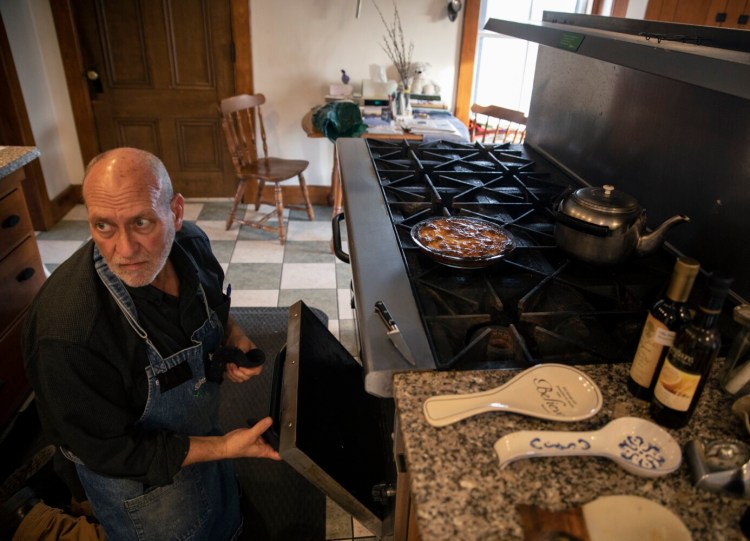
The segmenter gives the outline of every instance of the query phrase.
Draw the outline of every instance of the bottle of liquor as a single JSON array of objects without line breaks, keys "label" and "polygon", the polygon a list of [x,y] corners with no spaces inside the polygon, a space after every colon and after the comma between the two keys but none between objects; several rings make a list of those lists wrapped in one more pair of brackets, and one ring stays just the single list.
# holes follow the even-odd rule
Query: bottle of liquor
[{"label": "bottle of liquor", "polygon": [[673,428],[685,426],[689,421],[695,409],[715,358],[721,345],[721,341],[717,326],[723,303],[733,279],[715,272],[710,278],[704,298],[693,321],[677,334],[673,345],[669,350],[655,384],[650,410],[651,417],[659,424]]},{"label": "bottle of liquor", "polygon": [[675,264],[673,272],[665,297],[659,299],[649,311],[631,367],[627,384],[628,390],[637,398],[650,401],[653,391],[653,384],[669,349],[673,344],[676,332],[689,323],[691,316],[686,303],[700,267],[699,262],[689,258],[679,258]]}]

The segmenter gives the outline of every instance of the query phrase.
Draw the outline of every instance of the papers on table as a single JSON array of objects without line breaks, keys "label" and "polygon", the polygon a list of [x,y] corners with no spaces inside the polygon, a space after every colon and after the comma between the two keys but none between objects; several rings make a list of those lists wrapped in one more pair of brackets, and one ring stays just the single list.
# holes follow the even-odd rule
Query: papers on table
[{"label": "papers on table", "polygon": [[417,118],[407,121],[406,125],[412,133],[423,134],[450,135],[460,135],[459,132],[449,119],[432,118],[426,119],[415,119]]},{"label": "papers on table", "polygon": [[403,130],[398,126],[394,124],[386,123],[374,125],[368,123],[367,134],[404,134]]}]

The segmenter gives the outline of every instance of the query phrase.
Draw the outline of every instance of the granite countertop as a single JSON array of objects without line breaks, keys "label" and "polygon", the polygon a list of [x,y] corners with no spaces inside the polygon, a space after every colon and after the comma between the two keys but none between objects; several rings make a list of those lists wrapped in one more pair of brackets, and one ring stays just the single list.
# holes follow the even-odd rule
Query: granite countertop
[{"label": "granite countertop", "polygon": [[7,146],[0,146],[0,178],[7,176],[37,158],[41,154],[37,147]]},{"label": "granite countertop", "polygon": [[[681,518],[696,540],[744,540],[739,528],[739,519],[750,502],[696,488],[692,485],[686,457],[677,472],[656,478],[644,478],[627,473],[612,461],[599,457],[566,457],[522,459],[501,470],[493,445],[503,435],[520,430],[597,430],[615,418],[626,416],[648,418],[648,404],[631,398],[626,387],[628,365],[579,365],[600,387],[604,400],[603,408],[591,419],[570,423],[544,421],[511,413],[484,413],[441,428],[428,425],[422,412],[422,404],[429,396],[485,391],[503,384],[519,371],[407,372],[394,374],[394,393],[398,421],[403,438],[421,540],[487,540],[510,541],[523,539],[523,532],[515,505],[522,503],[536,505],[551,511],[559,511],[582,505],[604,495],[638,495],[662,504]],[[739,418],[730,413],[732,398],[721,391],[713,376],[707,383],[696,411],[688,426],[678,430],[668,429],[682,447],[694,437],[706,442],[730,438],[750,442]]]}]

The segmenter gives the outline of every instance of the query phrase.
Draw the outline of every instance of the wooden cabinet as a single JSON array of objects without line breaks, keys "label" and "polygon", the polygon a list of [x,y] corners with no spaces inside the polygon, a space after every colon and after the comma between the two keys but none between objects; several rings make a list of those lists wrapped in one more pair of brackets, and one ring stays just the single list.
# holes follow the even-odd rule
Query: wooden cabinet
[{"label": "wooden cabinet", "polygon": [[665,21],[698,25],[716,26],[728,28],[750,29],[748,19],[750,15],[750,0],[649,0],[644,19]]},{"label": "wooden cabinet", "polygon": [[0,300],[0,352],[0,427],[4,427],[12,418],[30,394],[31,390],[25,374],[21,352],[21,340],[23,323],[28,307],[45,279],[44,269],[36,242],[34,231],[22,189],[23,169],[19,168],[0,178]]}]

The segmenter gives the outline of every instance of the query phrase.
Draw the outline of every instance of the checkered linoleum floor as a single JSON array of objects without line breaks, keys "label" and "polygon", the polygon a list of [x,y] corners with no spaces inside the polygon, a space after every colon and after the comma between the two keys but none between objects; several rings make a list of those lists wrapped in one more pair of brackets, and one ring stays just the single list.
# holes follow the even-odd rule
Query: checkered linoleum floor
[{"label": "checkered linoleum floor", "polygon": [[[232,306],[288,306],[301,299],[309,306],[321,309],[329,316],[329,329],[351,352],[355,351],[354,331],[350,301],[351,272],[349,265],[337,260],[330,250],[331,232],[331,207],[315,207],[315,221],[309,221],[304,211],[287,210],[288,221],[287,242],[281,245],[275,232],[264,231],[235,223],[229,231],[225,231],[225,222],[231,203],[230,199],[188,199],[185,208],[185,219],[194,222],[208,234],[215,255],[225,270],[225,285],[232,284]],[[50,230],[37,233],[37,239],[45,269],[50,273],[90,238],[85,208],[79,204]],[[375,539],[372,534],[331,500],[326,501],[326,540],[360,540]],[[251,209],[246,210],[245,218],[252,219],[267,212],[271,208],[262,206],[258,213]]]}]

